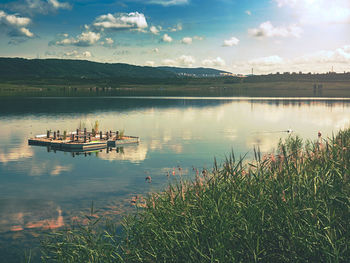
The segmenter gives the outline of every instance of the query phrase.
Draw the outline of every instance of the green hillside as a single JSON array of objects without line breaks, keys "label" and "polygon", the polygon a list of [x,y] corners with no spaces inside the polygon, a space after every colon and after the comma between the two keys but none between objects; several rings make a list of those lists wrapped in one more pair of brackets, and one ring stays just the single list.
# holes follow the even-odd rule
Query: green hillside
[{"label": "green hillside", "polygon": [[0,58],[0,79],[35,78],[51,79],[64,78],[79,78],[83,79],[86,78],[90,79],[113,78],[172,78],[177,76],[174,73],[156,68],[137,66],[126,64],[117,63],[113,64],[107,63],[100,63],[83,60],[44,59],[4,58]]}]

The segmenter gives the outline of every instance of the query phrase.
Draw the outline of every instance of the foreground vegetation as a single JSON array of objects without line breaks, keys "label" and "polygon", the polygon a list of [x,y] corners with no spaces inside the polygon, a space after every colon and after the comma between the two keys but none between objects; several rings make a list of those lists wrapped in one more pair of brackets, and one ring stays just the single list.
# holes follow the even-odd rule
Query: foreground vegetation
[{"label": "foreground vegetation", "polygon": [[176,184],[172,184],[163,192],[151,194],[146,201],[136,199],[132,201],[139,207],[139,211],[124,220],[122,233],[118,236],[115,224],[109,224],[103,229],[96,226],[102,221],[88,216],[90,224],[70,230],[52,234],[43,244],[42,258],[44,262],[347,262],[350,257],[350,186],[349,182],[350,152],[350,130],[341,131],[331,139],[303,143],[299,137],[292,137],[278,145],[277,152],[262,156],[255,150],[255,160],[248,162],[241,159],[236,160],[233,153],[220,165],[214,164],[213,172],[200,174],[191,182],[180,181]]}]

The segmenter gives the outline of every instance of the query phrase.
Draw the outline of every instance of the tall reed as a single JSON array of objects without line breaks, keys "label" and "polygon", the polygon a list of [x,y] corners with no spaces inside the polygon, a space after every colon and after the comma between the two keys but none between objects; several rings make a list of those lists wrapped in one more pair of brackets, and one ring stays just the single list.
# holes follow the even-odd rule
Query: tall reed
[{"label": "tall reed", "polygon": [[130,262],[347,262],[350,257],[350,194],[349,174],[350,160],[350,130],[340,131],[336,137],[312,143],[308,142],[304,148],[301,138],[291,137],[284,142],[280,142],[277,153],[261,156],[260,151],[255,151],[255,160],[244,164],[242,159],[236,159],[233,153],[227,157],[222,166],[218,167],[215,162],[213,172],[209,175],[199,175],[192,183],[182,182],[171,186],[165,191],[159,194],[154,194],[148,199],[146,211],[130,216],[124,223],[126,237],[123,244],[124,260]]},{"label": "tall reed", "polygon": [[329,139],[303,143],[299,137],[290,137],[284,142],[280,142],[276,153],[262,155],[259,150],[254,150],[255,159],[248,162],[231,153],[220,166],[214,160],[214,167],[211,173],[198,174],[194,180],[190,182],[181,180],[177,183],[169,185],[163,192],[151,194],[143,205],[144,209],[128,216],[123,223],[123,234],[120,238],[108,231],[90,236],[93,230],[78,233],[70,232],[64,236],[59,236],[56,244],[50,242],[45,258],[50,259],[66,254],[75,260],[61,262],[348,262],[350,255],[350,187],[349,181],[350,153],[350,130],[346,130]]}]

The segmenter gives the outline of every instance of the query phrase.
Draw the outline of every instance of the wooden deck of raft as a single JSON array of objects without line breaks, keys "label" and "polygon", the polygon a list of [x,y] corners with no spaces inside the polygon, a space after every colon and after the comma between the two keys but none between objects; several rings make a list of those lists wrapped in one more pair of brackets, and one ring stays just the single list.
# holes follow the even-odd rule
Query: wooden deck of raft
[{"label": "wooden deck of raft", "polygon": [[139,143],[139,137],[131,136],[119,136],[118,132],[114,132],[110,131],[103,134],[102,132],[95,134],[91,132],[87,132],[86,129],[83,131],[78,130],[75,132],[71,132],[65,135],[60,135],[59,131],[55,132],[51,135],[51,132],[47,132],[47,135],[38,135],[33,138],[28,139],[28,145],[49,146],[53,148],[70,151],[81,151],[95,149],[102,149],[108,147],[116,147],[120,145],[128,144]]}]

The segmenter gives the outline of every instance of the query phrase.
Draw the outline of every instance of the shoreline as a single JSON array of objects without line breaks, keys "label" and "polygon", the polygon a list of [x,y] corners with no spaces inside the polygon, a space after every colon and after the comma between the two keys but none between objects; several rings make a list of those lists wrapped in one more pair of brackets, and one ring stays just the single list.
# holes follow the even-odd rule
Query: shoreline
[{"label": "shoreline", "polygon": [[192,81],[186,84],[137,84],[133,85],[121,84],[94,84],[96,83],[83,84],[85,83],[68,85],[58,84],[30,84],[8,83],[0,83],[0,97],[28,97],[39,96],[44,97],[48,96],[61,97],[72,97],[83,96],[90,97],[113,96],[130,96],[134,97],[141,96],[171,96],[217,97],[291,97],[350,98],[350,82],[322,82],[322,88],[314,88],[314,82],[271,82],[249,83],[226,83],[218,81],[203,82],[202,80]]}]

